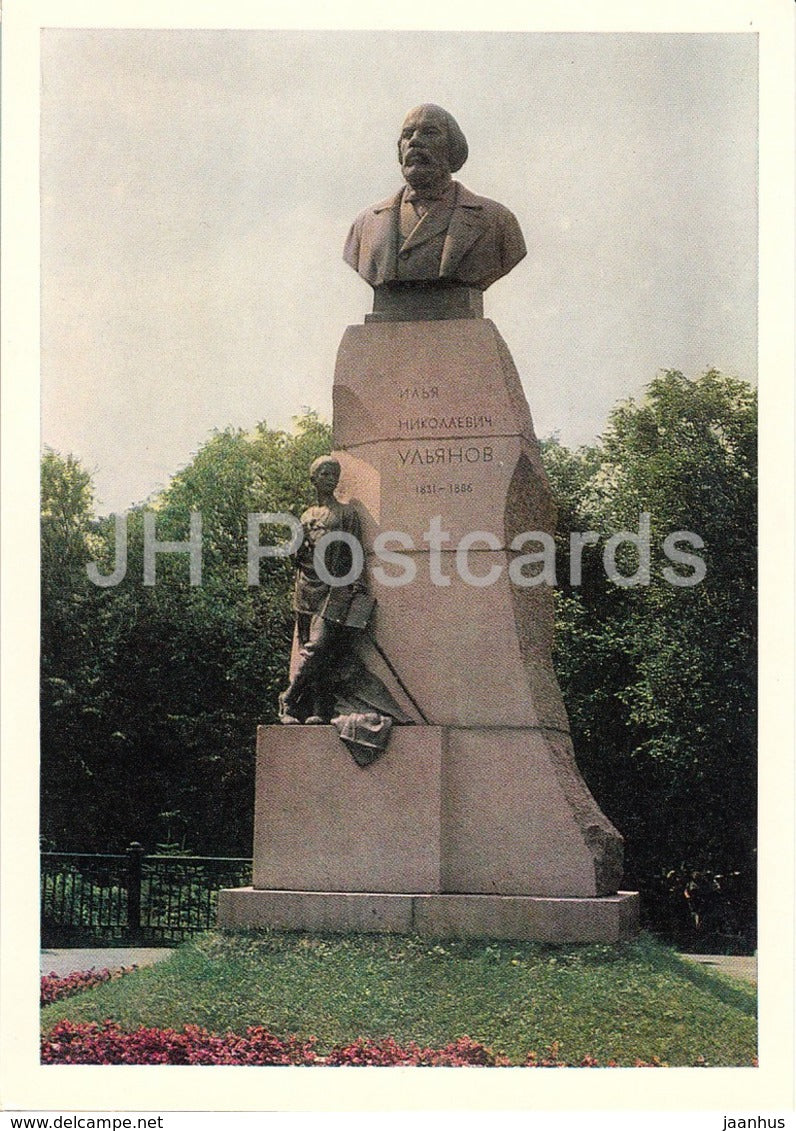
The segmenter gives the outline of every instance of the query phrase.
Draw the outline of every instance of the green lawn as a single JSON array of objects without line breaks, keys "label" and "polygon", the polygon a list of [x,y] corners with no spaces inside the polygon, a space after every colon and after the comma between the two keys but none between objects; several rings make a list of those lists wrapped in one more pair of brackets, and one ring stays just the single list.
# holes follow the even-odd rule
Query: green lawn
[{"label": "green lawn", "polygon": [[128,1029],[141,1025],[177,1028],[193,1023],[215,1032],[242,1032],[250,1025],[263,1025],[278,1035],[316,1036],[320,1052],[360,1036],[439,1047],[465,1034],[520,1064],[531,1049],[542,1055],[556,1041],[560,1059],[575,1063],[588,1055],[626,1065],[658,1058],[670,1065],[749,1065],[756,1054],[756,997],[754,987],[688,963],[650,937],[615,945],[566,946],[475,940],[442,941],[395,935],[339,935],[244,931],[207,934],[179,948],[170,959],[45,1008],[41,1015],[45,1032],[61,1017],[77,1021],[113,1019]]}]

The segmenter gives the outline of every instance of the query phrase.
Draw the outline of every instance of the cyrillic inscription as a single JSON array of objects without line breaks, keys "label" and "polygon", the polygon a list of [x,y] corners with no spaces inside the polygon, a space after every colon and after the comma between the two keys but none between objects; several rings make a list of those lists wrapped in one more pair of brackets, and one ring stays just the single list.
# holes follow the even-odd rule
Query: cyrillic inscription
[{"label": "cyrillic inscription", "polygon": [[419,417],[407,419],[399,418],[398,423],[398,431],[434,431],[443,429],[463,431],[481,430],[492,427],[492,417],[487,415],[469,415]]},{"label": "cyrillic inscription", "polygon": [[400,400],[420,400],[437,399],[439,396],[439,386],[407,386],[399,388],[398,395]]},{"label": "cyrillic inscription", "polygon": [[417,447],[398,450],[401,466],[471,464],[493,462],[493,450],[492,446],[466,446]]}]

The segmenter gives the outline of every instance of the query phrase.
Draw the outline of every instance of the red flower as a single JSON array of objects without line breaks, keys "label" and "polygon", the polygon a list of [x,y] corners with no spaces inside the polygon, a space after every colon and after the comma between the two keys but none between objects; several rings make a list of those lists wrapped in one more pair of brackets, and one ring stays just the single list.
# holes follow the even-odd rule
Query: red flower
[{"label": "red flower", "polygon": [[[295,1065],[374,1066],[507,1066],[509,1061],[466,1035],[438,1049],[422,1047],[414,1041],[402,1046],[390,1036],[379,1040],[359,1038],[347,1045],[335,1047],[325,1058],[315,1052],[315,1037],[305,1040],[292,1036],[280,1038],[261,1026],[248,1027],[243,1035],[233,1033],[213,1034],[195,1025],[187,1025],[181,1030],[141,1027],[130,1032],[123,1031],[114,1021],[75,1023],[63,1019],[42,1039],[41,1060],[44,1064]],[[524,1062],[526,1067],[601,1067],[597,1058],[587,1054],[576,1064],[560,1059],[558,1042],[554,1042],[542,1059],[536,1052],[529,1052]],[[665,1062],[654,1056],[651,1061],[635,1060],[635,1067],[666,1067]],[[609,1059],[604,1067],[618,1067],[615,1059]]]},{"label": "red flower", "polygon": [[46,1005],[84,991],[98,984],[132,971],[135,967],[121,968],[116,974],[112,974],[108,969],[104,968],[98,971],[92,969],[81,972],[75,972],[63,977],[53,973],[42,976],[40,982],[40,1005]]}]

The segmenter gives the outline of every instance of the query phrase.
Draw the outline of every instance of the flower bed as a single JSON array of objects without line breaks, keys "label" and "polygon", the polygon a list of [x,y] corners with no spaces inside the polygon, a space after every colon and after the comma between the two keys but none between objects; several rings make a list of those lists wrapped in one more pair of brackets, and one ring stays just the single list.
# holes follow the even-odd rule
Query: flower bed
[{"label": "flower bed", "polygon": [[128,1064],[146,1065],[159,1064],[190,1065],[289,1065],[314,1063],[316,1059],[311,1042],[302,1042],[292,1038],[283,1041],[261,1027],[248,1028],[244,1036],[232,1034],[214,1035],[196,1026],[187,1026],[180,1030],[141,1027],[131,1032],[123,1031],[115,1022],[93,1023],[75,1023],[65,1020],[58,1023],[42,1040],[41,1062],[45,1064]]},{"label": "flower bed", "polygon": [[390,1036],[378,1042],[360,1038],[348,1045],[334,1048],[324,1061],[327,1065],[340,1066],[491,1066],[508,1066],[510,1062],[504,1057],[498,1056],[485,1046],[465,1036],[438,1049],[423,1048],[413,1042],[401,1047]]},{"label": "flower bed", "polygon": [[43,975],[40,981],[40,1004],[44,1006],[84,991],[94,986],[131,972],[138,968],[135,966],[121,968],[113,973],[106,968],[98,970],[78,971],[65,976],[60,976],[54,973]]},{"label": "flower bed", "polygon": [[[413,1042],[402,1047],[391,1037],[376,1041],[361,1038],[347,1045],[334,1047],[326,1056],[316,1052],[314,1037],[305,1041],[295,1037],[279,1038],[261,1026],[247,1028],[244,1034],[213,1034],[197,1026],[189,1025],[180,1030],[141,1027],[128,1033],[113,1021],[76,1023],[63,1019],[42,1039],[41,1060],[43,1064],[217,1065],[382,1066],[467,1066],[500,1067],[509,1066],[510,1062],[477,1041],[465,1036],[438,1049],[422,1047]],[[556,1043],[542,1056],[530,1051],[524,1062],[525,1067],[618,1067],[615,1060],[600,1062],[590,1055],[575,1063],[560,1059]],[[636,1059],[636,1067],[665,1067],[665,1062]]]}]

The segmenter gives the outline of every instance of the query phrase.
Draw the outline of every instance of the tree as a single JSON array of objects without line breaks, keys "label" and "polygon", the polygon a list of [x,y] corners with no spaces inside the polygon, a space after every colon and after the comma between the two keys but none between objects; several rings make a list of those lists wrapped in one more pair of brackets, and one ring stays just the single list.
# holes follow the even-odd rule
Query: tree
[{"label": "tree", "polygon": [[[570,712],[580,764],[595,794],[626,837],[629,880],[647,891],[672,887],[689,895],[720,933],[753,935],[756,807],[756,402],[751,387],[711,370],[695,381],[669,370],[652,382],[643,403],[628,402],[614,410],[601,445],[572,454],[553,441],[545,444],[545,461],[555,491],[562,503],[558,553],[568,574],[569,530],[597,530],[601,545],[585,548],[582,586],[564,585],[558,596],[557,665]],[[648,512],[653,553],[649,585],[623,588],[606,579],[602,556],[606,538],[620,530],[639,530],[639,514]],[[672,565],[660,548],[666,536],[676,531],[692,531],[702,539],[706,577],[696,585],[673,585],[663,570],[688,578],[690,569]],[[630,577],[639,562],[630,544],[616,555],[621,570]]]},{"label": "tree", "polygon": [[[300,511],[310,500],[308,468],[314,458],[331,447],[330,430],[313,413],[299,420],[293,435],[259,426],[252,436],[233,429],[216,433],[152,503],[127,514],[127,574],[117,586],[94,587],[85,576],[85,563],[92,557],[102,574],[112,573],[115,559],[115,516],[92,522],[88,509],[82,515],[83,540],[78,569],[66,576],[54,569],[66,533],[63,524],[44,567],[48,588],[70,608],[87,601],[94,613],[84,632],[74,619],[68,633],[78,661],[74,669],[80,697],[89,697],[94,727],[75,731],[69,748],[86,768],[77,794],[73,778],[52,772],[65,758],[64,736],[56,724],[43,729],[44,800],[42,817],[47,835],[61,847],[92,849],[122,846],[134,838],[148,846],[175,842],[190,850],[247,855],[251,848],[254,748],[257,723],[276,722],[277,694],[286,681],[292,625],[290,602],[291,562],[267,558],[261,562],[259,587],[247,585],[247,515],[251,512]],[[143,585],[144,516],[154,514],[157,541],[185,541],[188,537],[191,511],[202,515],[202,584],[191,586],[186,554],[158,554],[155,585]],[[54,605],[45,608],[45,652],[50,658]]]},{"label": "tree", "polygon": [[42,807],[42,831],[45,843],[62,844],[76,818],[88,824],[100,818],[95,802],[95,774],[93,745],[101,733],[103,704],[102,681],[106,636],[101,624],[102,612],[84,569],[90,559],[93,522],[93,492],[90,475],[72,455],[62,457],[48,448],[41,461],[41,623],[40,708]]}]

